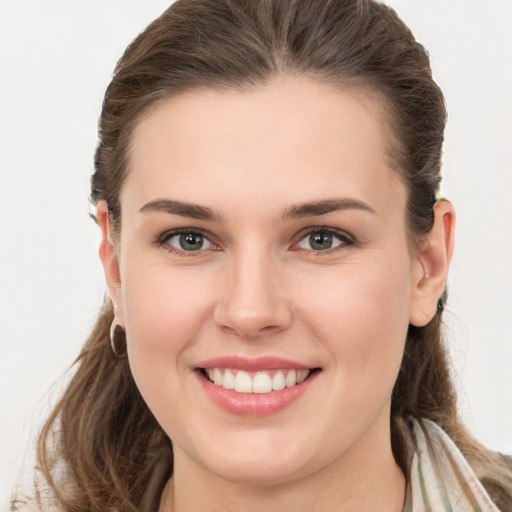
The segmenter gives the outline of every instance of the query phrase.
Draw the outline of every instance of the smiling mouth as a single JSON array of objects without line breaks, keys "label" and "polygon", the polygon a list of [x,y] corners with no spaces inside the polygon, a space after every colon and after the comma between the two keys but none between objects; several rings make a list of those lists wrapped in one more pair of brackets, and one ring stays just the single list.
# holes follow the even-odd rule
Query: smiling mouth
[{"label": "smiling mouth", "polygon": [[263,394],[295,387],[302,383],[320,370],[319,368],[305,369],[279,369],[256,371],[248,371],[237,369],[213,367],[211,368],[199,368],[200,372],[205,379],[219,387],[241,393],[248,393]]}]

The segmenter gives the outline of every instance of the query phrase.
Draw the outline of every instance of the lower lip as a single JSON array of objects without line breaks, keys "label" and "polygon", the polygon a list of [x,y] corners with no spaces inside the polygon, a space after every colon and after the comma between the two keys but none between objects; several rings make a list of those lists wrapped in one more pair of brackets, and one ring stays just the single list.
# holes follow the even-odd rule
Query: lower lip
[{"label": "lower lip", "polygon": [[285,388],[281,390],[268,393],[240,393],[233,390],[227,390],[209,381],[201,372],[196,372],[203,388],[209,397],[218,405],[233,414],[245,416],[262,416],[274,414],[284,409],[300,398],[309,388],[311,384],[319,372],[314,373],[301,383],[289,388]]}]

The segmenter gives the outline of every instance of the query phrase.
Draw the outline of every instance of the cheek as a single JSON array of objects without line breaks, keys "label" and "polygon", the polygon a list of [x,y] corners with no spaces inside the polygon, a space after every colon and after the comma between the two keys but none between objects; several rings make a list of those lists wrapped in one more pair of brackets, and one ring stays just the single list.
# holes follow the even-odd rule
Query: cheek
[{"label": "cheek", "polygon": [[391,257],[370,265],[368,261],[359,267],[355,266],[349,269],[340,268],[338,275],[327,276],[323,279],[316,276],[315,285],[318,292],[309,294],[301,303],[301,316],[313,330],[312,335],[330,351],[339,378],[354,382],[355,378],[362,387],[374,388],[386,382],[388,386],[393,386],[401,361],[408,325],[410,297],[410,267],[408,258]]},{"label": "cheek", "polygon": [[153,267],[140,265],[134,260],[133,271],[128,270],[123,289],[123,294],[126,313],[126,322],[129,340],[134,350],[141,346],[153,353],[159,353],[163,355],[168,352],[170,347],[179,348],[180,340],[188,338],[193,339],[197,330],[200,326],[200,320],[208,306],[209,296],[208,278],[192,272],[175,273],[163,265]]},{"label": "cheek", "polygon": [[127,270],[123,286],[123,301],[125,309],[128,355],[133,375],[142,394],[151,408],[159,389],[175,389],[181,385],[183,372],[188,371],[187,360],[187,353],[202,337],[206,317],[211,308],[209,302],[208,283],[204,276],[173,273],[168,267],[137,264],[134,260]]}]

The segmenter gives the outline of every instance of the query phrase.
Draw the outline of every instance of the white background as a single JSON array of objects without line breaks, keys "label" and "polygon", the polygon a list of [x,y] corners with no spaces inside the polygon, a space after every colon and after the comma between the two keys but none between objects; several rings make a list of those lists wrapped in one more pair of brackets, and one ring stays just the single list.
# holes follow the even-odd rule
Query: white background
[{"label": "white background", "polygon": [[[58,381],[77,354],[88,333],[102,301],[104,286],[97,253],[98,229],[88,217],[88,188],[96,140],[95,131],[103,94],[115,64],[128,42],[169,4],[159,0],[0,0],[0,397],[0,504],[5,504],[23,465],[31,469],[36,431],[58,391]],[[395,0],[391,3],[430,51],[435,76],[445,93],[449,114],[444,164],[444,193],[453,201],[458,213],[457,246],[450,281],[450,298],[445,317],[463,416],[473,433],[489,447],[512,453],[512,39],[512,0]]]}]

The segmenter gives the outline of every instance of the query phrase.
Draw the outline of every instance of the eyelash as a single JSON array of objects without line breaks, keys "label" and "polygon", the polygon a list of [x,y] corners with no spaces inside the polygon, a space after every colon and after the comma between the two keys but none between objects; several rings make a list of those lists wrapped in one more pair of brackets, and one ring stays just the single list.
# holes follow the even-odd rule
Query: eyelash
[{"label": "eyelash", "polygon": [[[292,245],[292,250],[307,250],[316,255],[330,254],[347,246],[352,246],[356,244],[356,240],[350,235],[343,231],[328,227],[322,226],[317,226],[303,231],[297,235],[296,240]],[[178,228],[163,233],[155,240],[154,245],[160,247],[173,254],[189,257],[198,256],[206,249],[201,249],[193,251],[187,251],[178,249],[168,243],[171,238],[181,235],[200,235],[211,244],[215,249],[212,250],[219,250],[220,246],[211,240],[212,236],[201,229],[193,228]],[[313,234],[320,234],[332,236],[342,243],[334,247],[323,250],[319,250],[295,248],[298,244]]]}]

